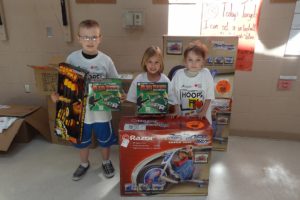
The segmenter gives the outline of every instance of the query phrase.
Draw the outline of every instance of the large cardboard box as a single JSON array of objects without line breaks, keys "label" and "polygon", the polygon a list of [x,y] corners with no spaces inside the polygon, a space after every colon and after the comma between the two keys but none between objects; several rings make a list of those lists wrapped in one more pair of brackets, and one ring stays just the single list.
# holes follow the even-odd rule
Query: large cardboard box
[{"label": "large cardboard box", "polygon": [[18,142],[30,142],[32,138],[35,133],[41,134],[47,141],[51,141],[50,131],[48,122],[47,111],[46,109],[35,106],[11,105],[9,105],[9,108],[4,108],[0,109],[0,116],[19,117],[10,127],[0,134],[0,151],[7,151],[12,143],[13,141]]},{"label": "large cardboard box", "polygon": [[35,79],[36,87],[38,92],[42,95],[49,95],[52,93],[57,91],[58,72],[57,68],[54,66],[37,66],[29,65],[30,67],[34,69]]},{"label": "large cardboard box", "polygon": [[135,196],[158,195],[168,196],[185,195],[208,195],[209,171],[211,156],[212,134],[212,129],[207,120],[200,120],[197,118],[175,118],[168,117],[147,119],[149,118],[126,117],[121,118],[119,134],[120,142],[120,187],[121,195],[128,196]]},{"label": "large cardboard box", "polygon": [[37,91],[42,95],[49,95],[53,92],[57,92],[58,74],[58,64],[62,62],[66,59],[62,56],[58,55],[51,57],[47,65],[27,65],[30,67],[34,70],[35,80]]}]

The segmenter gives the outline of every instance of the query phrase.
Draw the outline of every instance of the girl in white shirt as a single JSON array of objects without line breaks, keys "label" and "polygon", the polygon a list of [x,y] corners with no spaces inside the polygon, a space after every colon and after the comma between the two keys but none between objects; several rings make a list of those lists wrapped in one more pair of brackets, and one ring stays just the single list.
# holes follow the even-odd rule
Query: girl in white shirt
[{"label": "girl in white shirt", "polygon": [[201,118],[206,117],[210,123],[212,122],[211,115],[211,109],[210,102],[215,98],[214,91],[214,85],[213,78],[208,69],[203,67],[204,65],[207,53],[207,47],[199,41],[195,41],[190,43],[184,52],[184,60],[186,68],[178,70],[174,76],[172,80],[172,88],[176,96],[178,104],[180,105],[179,114],[183,116],[193,116],[197,115]]},{"label": "girl in white shirt", "polygon": [[137,83],[140,82],[164,82],[168,83],[168,103],[172,105],[176,105],[176,98],[171,88],[171,83],[167,76],[166,75],[162,73],[164,69],[163,59],[162,52],[159,47],[153,46],[149,46],[151,47],[147,48],[143,56],[141,64],[141,68],[142,68],[144,72],[138,75],[132,82],[127,95],[127,101],[140,104],[141,103],[140,98],[137,97]]}]

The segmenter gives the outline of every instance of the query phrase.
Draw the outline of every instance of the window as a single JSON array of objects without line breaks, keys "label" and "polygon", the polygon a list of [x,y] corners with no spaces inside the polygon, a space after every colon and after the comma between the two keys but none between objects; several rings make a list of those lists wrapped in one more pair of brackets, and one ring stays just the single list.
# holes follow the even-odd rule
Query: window
[{"label": "window", "polygon": [[169,14],[168,31],[168,35],[185,36],[191,36],[200,35],[201,23],[202,5],[202,1],[200,0],[189,1],[187,0],[186,1],[182,0],[175,0],[171,1],[171,0],[169,2]]},{"label": "window", "polygon": [[253,62],[255,43],[257,37],[258,19],[262,2],[262,0],[184,0],[175,0],[173,1],[169,0],[169,12],[168,35],[173,36],[235,36],[239,37],[239,41],[237,57],[236,69],[246,71],[251,71]]}]

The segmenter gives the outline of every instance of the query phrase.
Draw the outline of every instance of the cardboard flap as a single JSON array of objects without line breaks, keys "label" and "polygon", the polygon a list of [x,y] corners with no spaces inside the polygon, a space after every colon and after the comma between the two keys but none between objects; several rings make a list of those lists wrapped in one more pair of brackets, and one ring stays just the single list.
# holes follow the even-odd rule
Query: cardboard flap
[{"label": "cardboard flap", "polygon": [[47,110],[43,108],[41,108],[34,112],[32,114],[25,118],[26,123],[27,123],[39,132],[47,141],[51,141],[50,129],[48,121],[48,117]]},{"label": "cardboard flap", "polygon": [[18,119],[9,127],[10,128],[4,131],[4,132],[0,134],[0,151],[7,151],[12,142],[21,126],[24,120],[25,119]]},{"label": "cardboard flap", "polygon": [[0,109],[0,116],[4,116],[17,117],[24,117],[35,111],[40,107],[38,106],[31,106],[15,105],[9,105],[10,107],[8,108]]}]

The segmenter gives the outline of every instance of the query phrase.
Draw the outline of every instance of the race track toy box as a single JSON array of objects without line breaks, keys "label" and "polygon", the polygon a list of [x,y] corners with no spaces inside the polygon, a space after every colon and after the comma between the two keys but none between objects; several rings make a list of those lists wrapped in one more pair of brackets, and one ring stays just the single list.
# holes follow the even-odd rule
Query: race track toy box
[{"label": "race track toy box", "polygon": [[137,85],[137,112],[139,115],[156,114],[166,114],[168,110],[168,85],[167,83],[149,82],[138,82]]},{"label": "race track toy box", "polygon": [[120,124],[119,136],[120,140],[120,187],[121,195],[128,196],[136,196],[159,195],[167,196],[186,195],[208,195],[209,171],[211,155],[212,135],[212,129],[207,120],[200,120],[197,118],[178,118],[176,119],[168,117],[147,119],[148,118],[126,117],[122,117]]},{"label": "race track toy box", "polygon": [[85,89],[87,82],[87,71],[70,65],[62,62],[59,66],[58,87],[59,100],[56,107],[55,131],[58,136],[73,143],[80,143],[82,135],[84,121],[86,101],[86,89]]},{"label": "race track toy box", "polygon": [[88,106],[91,111],[116,111],[120,110],[121,100],[120,101],[121,93],[121,88],[122,83],[120,79],[104,79],[94,83],[90,83],[89,86],[89,97]]}]

